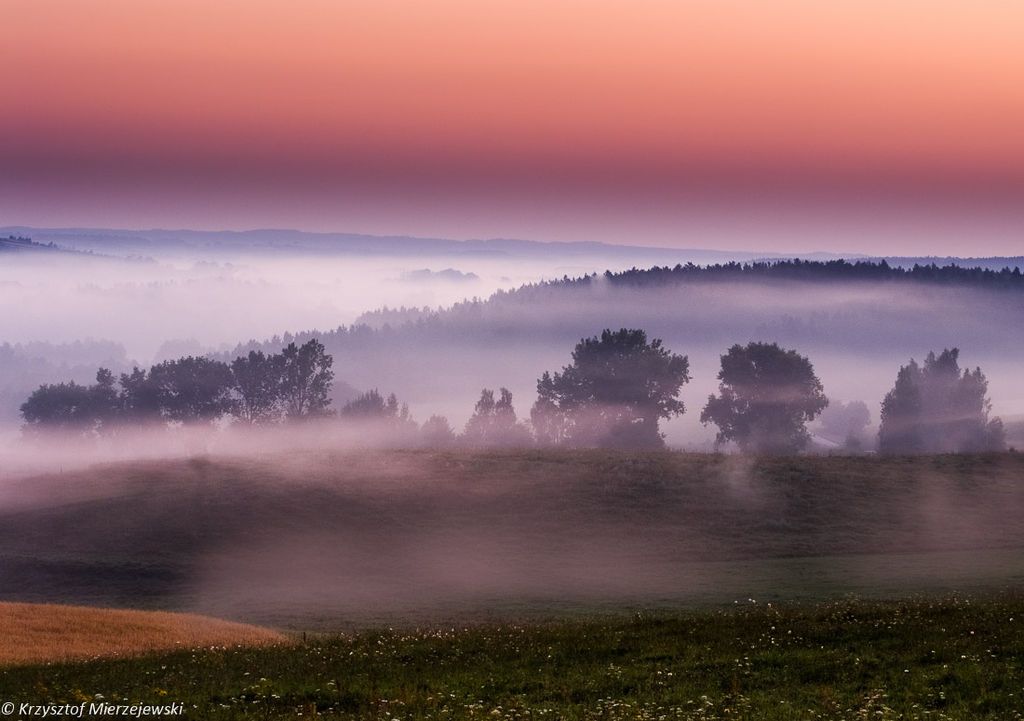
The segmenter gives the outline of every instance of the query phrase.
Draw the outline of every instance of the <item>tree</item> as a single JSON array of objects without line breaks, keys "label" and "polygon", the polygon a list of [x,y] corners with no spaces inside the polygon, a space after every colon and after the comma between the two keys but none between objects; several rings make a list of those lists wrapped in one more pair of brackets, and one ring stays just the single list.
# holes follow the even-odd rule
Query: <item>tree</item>
[{"label": "tree", "polygon": [[25,430],[30,433],[39,433],[45,431],[61,431],[86,436],[92,435],[96,429],[96,421],[93,411],[92,396],[88,387],[72,382],[55,384],[45,384],[36,389],[20,407],[20,411],[26,423]]},{"label": "tree", "polygon": [[462,436],[462,442],[474,447],[523,447],[531,444],[530,432],[518,421],[513,405],[511,392],[507,388],[501,387],[499,398],[495,399],[493,390],[484,388],[474,408],[474,413],[467,423]]},{"label": "tree", "polygon": [[344,405],[341,410],[340,415],[346,418],[359,418],[363,419],[382,418],[387,415],[387,402],[376,388],[355,397]]},{"label": "tree", "polygon": [[96,424],[97,431],[104,433],[113,433],[120,421],[121,412],[119,395],[114,375],[109,369],[99,368],[96,375],[96,383],[89,387],[90,404],[90,412]]},{"label": "tree", "polygon": [[89,437],[98,433],[111,432],[117,422],[119,411],[119,399],[112,371],[101,367],[96,373],[96,384],[85,386],[72,382],[41,386],[32,393],[20,409],[28,431],[32,433],[44,430],[59,430]]},{"label": "tree", "polygon": [[399,402],[394,392],[384,397],[376,388],[356,397],[344,405],[340,412],[342,419],[358,422],[358,431],[364,434],[375,432],[380,434],[375,440],[390,445],[406,446],[419,444],[418,425],[412,418],[407,404]]},{"label": "tree", "polygon": [[314,338],[301,346],[290,342],[281,352],[281,394],[286,416],[291,419],[297,419],[329,415],[330,392],[334,376],[332,368],[334,358],[325,352],[324,346]]},{"label": "tree", "polygon": [[559,393],[550,372],[545,371],[537,383],[538,397],[530,411],[530,421],[535,437],[540,444],[546,446],[557,446],[570,443],[570,431],[572,427],[568,412],[563,412],[557,400]]},{"label": "tree", "polygon": [[883,400],[881,412],[881,423],[879,431],[879,450],[884,453],[917,453],[925,451],[921,425],[922,409],[922,370],[913,358],[908,365],[900,367],[893,389],[888,392]]},{"label": "tree", "polygon": [[433,415],[421,426],[421,438],[423,445],[429,448],[450,448],[456,441],[456,435],[447,418],[443,416]]},{"label": "tree", "polygon": [[267,355],[260,351],[250,351],[247,356],[237,357],[231,364],[232,386],[236,396],[234,412],[244,422],[250,425],[259,425],[276,421],[281,415],[281,409],[283,359],[281,355]]},{"label": "tree", "polygon": [[162,415],[168,420],[186,423],[211,422],[232,411],[234,405],[231,393],[233,381],[230,368],[226,363],[202,357],[188,356],[180,359],[165,361],[150,368],[148,382],[155,386]]},{"label": "tree", "polygon": [[979,368],[961,371],[959,364],[959,349],[945,349],[938,355],[930,351],[922,367],[913,360],[899,369],[893,389],[888,392],[883,401],[879,434],[879,450],[884,453],[933,453],[1001,450],[1005,448],[1005,433],[1000,418],[989,419],[991,404],[987,396],[988,381]]},{"label": "tree", "polygon": [[718,425],[717,444],[735,441],[744,452],[767,453],[792,453],[803,449],[809,440],[806,423],[814,419],[829,404],[809,359],[792,350],[785,350],[774,344],[753,342],[746,346],[734,345],[721,358],[721,369],[717,377],[720,382],[718,396],[711,395],[701,414],[701,423]]},{"label": "tree", "polygon": [[122,373],[119,380],[120,389],[119,402],[122,422],[135,426],[149,425],[163,421],[161,410],[160,390],[147,371],[136,367],[129,373]]},{"label": "tree", "polygon": [[347,418],[373,420],[391,419],[405,421],[411,420],[408,406],[404,403],[400,404],[394,392],[385,397],[376,388],[357,396],[342,407],[340,415]]},{"label": "tree", "polygon": [[605,329],[599,337],[583,338],[572,352],[572,363],[554,374],[545,372],[537,382],[538,397],[531,411],[531,420],[539,442],[554,445],[648,448],[664,447],[664,438],[659,429],[659,421],[684,413],[686,407],[678,397],[683,385],[690,380],[688,359],[664,348],[660,339],[647,340],[645,331],[637,329],[622,329],[615,332]]}]

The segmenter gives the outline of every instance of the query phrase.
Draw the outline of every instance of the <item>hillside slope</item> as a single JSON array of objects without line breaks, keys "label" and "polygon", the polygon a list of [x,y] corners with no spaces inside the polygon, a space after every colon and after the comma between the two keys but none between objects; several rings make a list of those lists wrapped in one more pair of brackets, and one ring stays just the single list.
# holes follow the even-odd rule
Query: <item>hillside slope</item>
[{"label": "hillside slope", "polygon": [[716,455],[573,452],[438,453],[409,451],[127,463],[25,480],[5,491],[0,522],[0,598],[183,609],[262,622],[306,624],[310,618],[382,621],[416,614],[433,617],[469,612],[504,613],[532,606],[726,602],[756,594],[779,598],[818,598],[853,593],[892,595],[984,585],[1019,586],[1024,572],[1024,456],[1019,454],[918,458],[746,458]]}]

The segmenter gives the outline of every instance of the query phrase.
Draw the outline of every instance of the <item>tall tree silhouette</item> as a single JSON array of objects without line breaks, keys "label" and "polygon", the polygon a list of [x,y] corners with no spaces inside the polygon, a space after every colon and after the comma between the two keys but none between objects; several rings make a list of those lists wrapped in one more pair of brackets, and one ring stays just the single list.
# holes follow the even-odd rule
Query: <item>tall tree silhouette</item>
[{"label": "tall tree silhouette", "polygon": [[300,346],[290,342],[282,351],[281,393],[285,411],[288,418],[293,419],[330,415],[330,392],[334,377],[332,356],[326,353],[323,345],[317,339],[312,339]]},{"label": "tall tree silhouette", "polygon": [[46,430],[59,430],[85,436],[93,436],[99,433],[112,433],[117,426],[120,413],[120,399],[113,374],[109,369],[101,368],[97,371],[95,385],[85,386],[72,382],[41,386],[33,392],[20,409],[26,424],[26,430],[30,433]]},{"label": "tall tree silhouette", "polygon": [[423,424],[421,430],[421,440],[424,445],[429,448],[448,448],[454,445],[456,441],[456,435],[448,419],[444,416],[436,415],[431,415]]},{"label": "tall tree silhouette", "polygon": [[93,413],[92,396],[88,387],[72,382],[55,384],[45,384],[36,389],[20,407],[20,411],[25,423],[25,430],[30,434],[36,434],[48,431],[58,431],[83,435],[92,435],[96,428],[96,420]]},{"label": "tall tree silhouette", "polygon": [[717,443],[736,442],[743,451],[759,453],[787,453],[802,450],[810,440],[805,424],[814,419],[828,404],[822,386],[809,360],[795,351],[782,349],[776,344],[754,342],[745,346],[733,345],[721,359],[719,394],[710,396],[701,414],[701,423],[718,425]]},{"label": "tall tree silhouette", "polygon": [[153,366],[149,373],[149,382],[155,386],[162,414],[168,420],[186,423],[210,422],[233,410],[233,400],[231,396],[232,378],[229,366],[225,363],[203,357],[188,356],[183,358],[166,361]]},{"label": "tall tree silhouette", "polygon": [[236,395],[234,410],[235,415],[244,422],[253,425],[271,423],[278,419],[282,412],[282,378],[284,365],[282,356],[277,354],[268,355],[260,351],[251,351],[245,356],[237,357],[230,365],[232,380],[232,385]]},{"label": "tall tree silhouette", "polygon": [[378,389],[373,389],[355,397],[344,405],[339,414],[343,417],[353,419],[394,421],[401,424],[413,423],[407,403],[400,403],[393,392],[386,397],[381,394]]},{"label": "tall tree silhouette", "polygon": [[554,374],[545,372],[537,382],[538,397],[531,411],[531,420],[540,443],[557,445],[652,448],[662,447],[664,443],[658,422],[683,413],[686,407],[678,397],[683,385],[690,380],[688,359],[664,348],[660,339],[648,340],[645,332],[636,328],[613,331],[605,329],[600,336],[582,339],[572,352],[572,363]]},{"label": "tall tree silhouette", "polygon": [[519,422],[513,405],[512,394],[507,388],[500,388],[497,400],[493,390],[484,388],[475,406],[473,414],[467,423],[461,439],[465,444],[475,447],[520,447],[530,445],[532,440],[527,429]]},{"label": "tall tree silhouette", "polygon": [[122,421],[133,426],[144,426],[163,422],[161,407],[160,390],[147,371],[135,366],[131,372],[121,374],[119,381],[120,388],[119,397]]},{"label": "tall tree silhouette", "polygon": [[958,348],[944,350],[938,355],[930,351],[922,367],[913,360],[899,369],[894,386],[883,399],[878,448],[884,453],[929,453],[1001,450],[1005,447],[1005,435],[1001,419],[989,419],[991,404],[987,395],[989,382],[979,368],[960,370]]},{"label": "tall tree silhouette", "polygon": [[117,383],[113,373],[108,368],[99,368],[96,375],[96,383],[89,388],[91,412],[99,432],[108,434],[115,432],[121,420],[122,411]]}]

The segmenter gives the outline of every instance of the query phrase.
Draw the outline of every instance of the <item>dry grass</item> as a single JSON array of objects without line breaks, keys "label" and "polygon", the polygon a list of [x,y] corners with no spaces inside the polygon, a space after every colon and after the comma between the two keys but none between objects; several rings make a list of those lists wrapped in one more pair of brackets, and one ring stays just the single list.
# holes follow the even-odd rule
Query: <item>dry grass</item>
[{"label": "dry grass", "polygon": [[227,646],[242,646],[276,644],[286,642],[285,636],[268,629],[201,616],[186,614],[42,604],[0,603],[0,666],[5,666],[122,656],[133,656],[159,651]]}]

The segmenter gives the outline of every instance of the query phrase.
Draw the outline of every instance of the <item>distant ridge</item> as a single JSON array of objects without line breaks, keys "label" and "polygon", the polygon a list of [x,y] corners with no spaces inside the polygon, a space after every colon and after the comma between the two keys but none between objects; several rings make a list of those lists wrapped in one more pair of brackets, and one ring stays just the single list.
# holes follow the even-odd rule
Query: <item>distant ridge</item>
[{"label": "distant ridge", "polygon": [[[790,284],[798,283],[832,287],[838,284],[883,284],[889,287],[973,288],[1000,292],[1007,311],[1014,314],[1024,295],[1024,270],[1004,268],[996,270],[973,266],[922,264],[905,268],[882,261],[812,261],[783,259],[770,261],[738,262],[711,265],[681,264],[561,278],[526,284],[511,290],[498,290],[486,299],[468,299],[444,308],[382,308],[362,313],[353,324],[332,329],[305,329],[258,341],[253,338],[221,356],[225,361],[253,350],[274,351],[284,344],[318,339],[341,358],[354,349],[377,341],[384,344],[406,340],[473,338],[475,343],[484,337],[536,337],[542,332],[534,321],[515,321],[524,309],[551,311],[567,301],[589,306],[606,302],[615,297],[607,293],[593,294],[592,289],[635,291],[683,290],[705,287],[709,283]],[[773,337],[785,337],[785,332],[831,322],[812,319],[804,323],[791,314],[782,316],[763,308],[745,309],[743,322],[748,324],[758,311],[765,315],[753,324],[759,332],[771,322],[782,322],[772,332]],[[692,333],[696,327],[705,335],[734,332],[717,321],[702,324],[698,313],[676,317],[681,333]],[[873,307],[861,316],[871,339],[879,338],[882,331],[875,324],[878,307]],[[572,315],[568,312],[552,314],[554,327]],[[638,310],[658,319],[657,303]],[[532,311],[523,317],[535,319],[542,314]],[[640,322],[641,315],[630,314],[631,322]],[[575,329],[567,336],[580,337]],[[952,327],[948,321],[942,330]]]},{"label": "distant ridge", "polygon": [[709,265],[733,262],[765,262],[798,258],[813,261],[839,260],[885,262],[894,267],[957,265],[961,267],[994,270],[1024,268],[1024,256],[959,257],[955,256],[870,256],[853,253],[814,252],[806,253],[773,253],[690,248],[620,245],[589,241],[569,242],[498,238],[459,240],[427,237],[326,232],[311,232],[288,229],[218,230],[164,229],[42,228],[27,226],[2,226],[0,230],[0,251],[20,240],[31,239],[33,248],[138,258],[194,256],[232,257],[241,253],[262,255],[291,254],[314,256],[370,257],[391,256],[429,256],[467,259],[476,258],[567,261],[588,259],[649,267],[690,263]]},{"label": "distant ridge", "polygon": [[915,266],[935,266],[942,267],[953,265],[968,268],[980,268],[988,270],[998,270],[1019,268],[1024,272],[1024,255],[1019,256],[962,257],[950,256],[906,256],[866,257],[861,260],[879,262],[885,261],[892,266],[904,268],[911,268]]},{"label": "distant ridge", "polygon": [[3,238],[0,230],[0,254],[10,254],[53,255],[62,257],[83,258],[101,260],[134,261],[146,260],[137,256],[125,257],[97,252],[91,249],[70,247],[66,247],[51,240],[44,243],[27,236],[10,234]]},{"label": "distant ridge", "polygon": [[68,252],[51,242],[44,244],[35,242],[29,237],[11,234],[6,237],[0,237],[0,252],[27,252],[31,253],[44,252]]},{"label": "distant ridge", "polygon": [[[790,255],[747,251],[728,251],[698,248],[683,249],[647,246],[616,245],[590,241],[572,242],[555,242],[502,238],[459,240],[423,237],[340,233],[318,233],[285,229],[261,229],[241,231],[172,230],[156,229],[141,230],[84,228],[38,228],[26,226],[0,227],[0,235],[11,234],[31,235],[35,239],[79,250],[103,253],[154,256],[200,255],[221,256],[241,253],[370,256],[405,256],[412,255],[460,257],[541,259],[597,258],[648,265],[683,262],[706,263],[794,257]],[[801,254],[801,258],[823,260],[857,256],[832,253]]]}]

